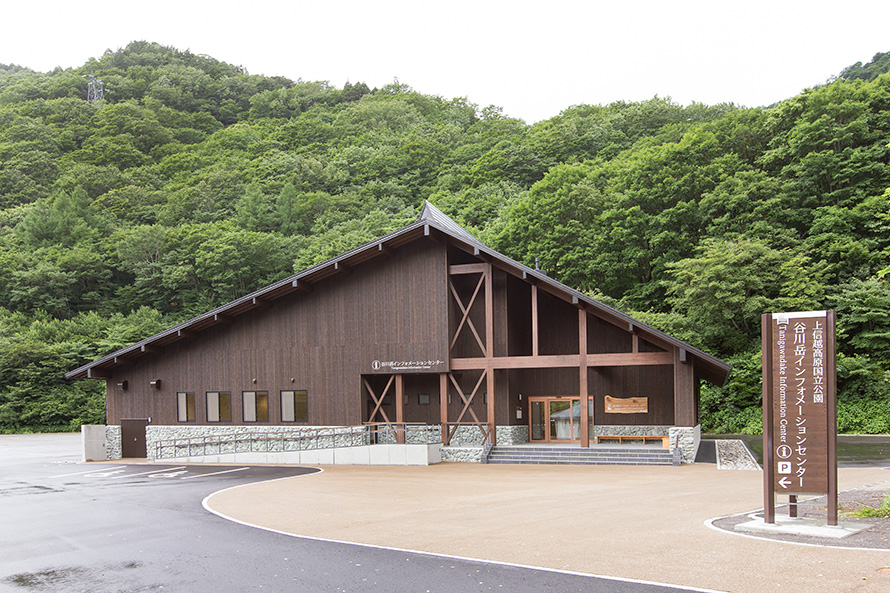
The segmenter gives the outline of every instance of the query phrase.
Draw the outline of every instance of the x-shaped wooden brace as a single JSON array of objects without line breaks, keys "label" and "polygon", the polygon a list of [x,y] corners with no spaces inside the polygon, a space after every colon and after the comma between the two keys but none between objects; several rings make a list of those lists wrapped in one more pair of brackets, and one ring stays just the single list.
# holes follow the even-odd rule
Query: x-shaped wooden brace
[{"label": "x-shaped wooden brace", "polygon": [[452,373],[449,373],[448,376],[464,403],[464,405],[457,419],[454,427],[452,428],[448,438],[451,440],[459,427],[459,424],[468,410],[478,426],[482,424],[473,410],[470,405],[476,395],[486,376],[486,372],[482,372],[468,399]]},{"label": "x-shaped wooden brace", "polygon": [[484,356],[486,349],[472,321],[469,317],[470,312],[481,289],[485,280],[485,275],[482,274],[473,293],[467,306],[465,307],[452,282],[449,279],[449,288],[463,315],[463,316],[456,330],[449,349],[452,350],[458,339],[465,323],[469,327]]},{"label": "x-shaped wooden brace", "polygon": [[392,424],[385,412],[381,407],[384,399],[393,383],[396,375],[392,375],[381,394],[379,398],[377,396],[367,380],[368,379],[363,379],[364,385],[369,392],[372,398],[375,403],[375,407],[369,416],[369,422],[372,422],[379,410],[383,417],[385,423],[389,429],[392,429]]}]

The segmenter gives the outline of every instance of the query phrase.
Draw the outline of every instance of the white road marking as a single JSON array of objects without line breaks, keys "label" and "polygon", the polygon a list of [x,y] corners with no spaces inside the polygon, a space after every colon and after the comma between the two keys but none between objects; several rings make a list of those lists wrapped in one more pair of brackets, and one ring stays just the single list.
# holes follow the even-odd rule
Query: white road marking
[{"label": "white road marking", "polygon": [[128,474],[117,476],[110,478],[111,479],[125,478],[132,477],[147,475],[161,472],[177,470],[184,469],[186,466],[179,466],[179,467],[159,469],[147,472],[143,472],[134,474]]},{"label": "white road marking", "polygon": [[88,477],[91,478],[96,477],[101,478],[114,476],[118,474],[124,473],[127,469],[123,468],[122,469],[110,470],[99,472],[92,472],[84,475],[84,477]]},{"label": "white road marking", "polygon": [[125,466],[120,466],[120,468],[102,468],[102,470],[98,468],[94,468],[87,471],[81,472],[77,472],[55,476],[51,476],[51,478],[61,478],[79,475],[89,474],[92,473],[103,470],[106,471],[113,469],[119,469],[127,467]]},{"label": "white road marking", "polygon": [[199,474],[191,476],[182,477],[180,479],[184,480],[207,476],[216,475],[247,470],[250,467],[244,467],[240,468],[221,471],[203,474]]},{"label": "white road marking", "polygon": [[170,471],[167,473],[155,473],[147,476],[150,478],[174,478],[188,473],[188,470],[182,470],[180,471]]}]

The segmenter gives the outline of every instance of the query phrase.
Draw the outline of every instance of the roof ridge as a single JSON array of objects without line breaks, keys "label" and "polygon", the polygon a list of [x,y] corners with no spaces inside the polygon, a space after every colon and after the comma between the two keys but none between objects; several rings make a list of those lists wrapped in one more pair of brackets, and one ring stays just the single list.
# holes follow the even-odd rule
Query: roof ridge
[{"label": "roof ridge", "polygon": [[424,204],[418,221],[436,226],[450,234],[475,246],[482,248],[491,249],[462,226],[456,222],[427,200],[424,200]]}]

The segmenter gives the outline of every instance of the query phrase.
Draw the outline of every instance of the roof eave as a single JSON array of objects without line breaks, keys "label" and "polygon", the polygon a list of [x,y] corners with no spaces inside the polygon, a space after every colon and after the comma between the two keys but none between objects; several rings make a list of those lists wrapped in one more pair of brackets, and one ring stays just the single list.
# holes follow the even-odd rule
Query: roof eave
[{"label": "roof eave", "polygon": [[341,268],[348,268],[347,263],[366,261],[375,256],[368,251],[375,249],[382,253],[387,244],[403,244],[416,239],[409,236],[416,231],[418,236],[431,236],[431,229],[435,229],[455,241],[462,243],[476,255],[488,260],[500,262],[502,266],[513,269],[517,276],[547,285],[552,289],[562,293],[574,304],[582,303],[608,316],[628,324],[628,331],[638,329],[687,352],[706,366],[702,376],[711,382],[723,386],[732,367],[725,362],[613,308],[544,274],[489,248],[426,201],[419,220],[381,238],[362,245],[333,258],[290,276],[134,344],[67,373],[65,378],[90,378],[91,369],[108,369],[133,359],[131,355],[140,356],[146,352],[146,348],[161,341],[172,343],[183,337],[183,333],[196,328],[200,331],[217,323],[259,307],[271,296],[273,300],[300,289],[301,282],[308,285],[334,274]]},{"label": "roof eave", "polygon": [[[182,337],[182,333],[199,327],[198,331],[260,307],[270,300],[275,300],[300,289],[301,282],[311,284],[347,268],[346,263],[367,254],[372,250],[376,250],[381,254],[388,251],[387,244],[399,242],[412,232],[421,231],[427,235],[429,223],[423,220],[419,220],[398,230],[292,275],[253,292],[126,347],[113,352],[99,359],[75,369],[65,374],[66,379],[102,378],[90,376],[90,370],[99,368],[108,369],[141,356],[146,348],[166,339],[165,345],[177,341]],[[362,262],[372,258],[367,256]]]}]

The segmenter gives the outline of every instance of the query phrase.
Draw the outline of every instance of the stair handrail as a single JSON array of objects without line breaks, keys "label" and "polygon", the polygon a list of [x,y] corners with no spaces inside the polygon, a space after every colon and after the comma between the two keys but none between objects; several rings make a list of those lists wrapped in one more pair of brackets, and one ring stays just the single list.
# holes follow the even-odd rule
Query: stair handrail
[{"label": "stair handrail", "polygon": [[483,447],[480,462],[484,464],[488,464],[488,459],[492,450],[494,446],[493,440],[493,431],[489,431],[486,435],[483,442]]}]

